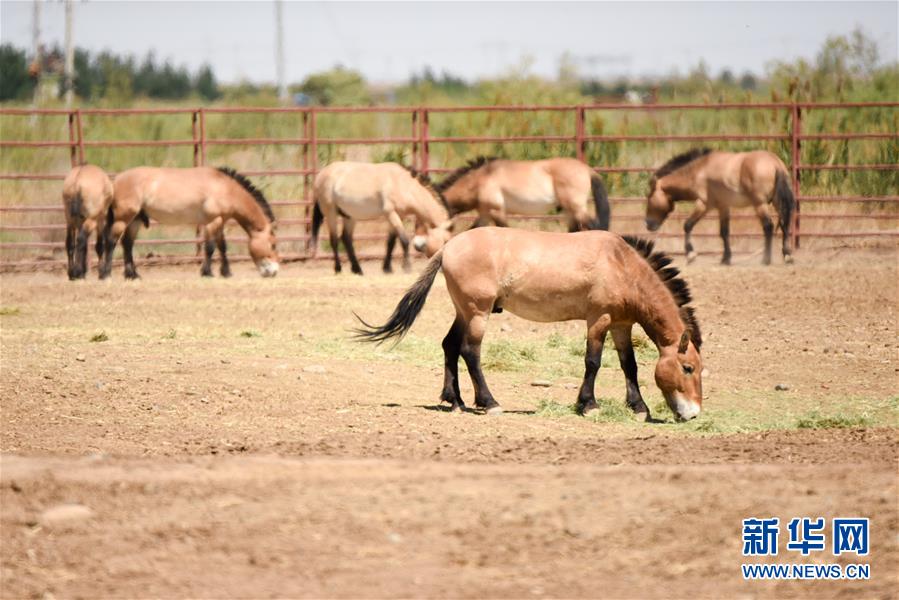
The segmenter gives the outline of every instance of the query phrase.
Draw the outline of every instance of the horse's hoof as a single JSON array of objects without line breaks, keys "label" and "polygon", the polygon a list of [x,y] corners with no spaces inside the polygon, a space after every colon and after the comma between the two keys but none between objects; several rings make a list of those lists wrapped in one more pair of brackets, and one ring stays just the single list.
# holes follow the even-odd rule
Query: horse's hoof
[{"label": "horse's hoof", "polygon": [[784,263],[787,264],[792,264],[794,263],[794,259],[792,255],[788,255],[784,256]]},{"label": "horse's hoof", "polygon": [[501,406],[497,405],[486,409],[485,413],[488,415],[493,416],[497,416],[503,414],[503,410]]},{"label": "horse's hoof", "polygon": [[201,272],[201,277],[209,277],[209,278],[213,277],[213,276],[212,272]]},{"label": "horse's hoof", "polygon": [[694,262],[698,255],[699,254],[695,251],[691,251],[687,253],[686,258],[688,264]]},{"label": "horse's hoof", "polygon": [[595,405],[588,406],[581,409],[580,414],[585,417],[589,416],[589,415],[598,411],[599,407]]},{"label": "horse's hoof", "polygon": [[727,257],[722,259],[720,264],[723,266],[730,266],[731,264],[731,258],[729,257]]},{"label": "horse's hoof", "polygon": [[639,422],[650,422],[651,420],[650,413],[646,412],[635,412],[634,415],[634,419]]}]

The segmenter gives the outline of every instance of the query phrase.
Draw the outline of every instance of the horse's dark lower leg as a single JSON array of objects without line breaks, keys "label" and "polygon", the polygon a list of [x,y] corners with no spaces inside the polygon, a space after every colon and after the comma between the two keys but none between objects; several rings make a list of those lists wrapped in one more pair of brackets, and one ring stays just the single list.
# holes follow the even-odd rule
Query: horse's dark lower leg
[{"label": "horse's dark lower leg", "polygon": [[764,233],[765,245],[764,249],[763,262],[764,265],[770,265],[771,261],[774,225],[771,219],[767,215],[761,218]]},{"label": "horse's dark lower leg", "polygon": [[213,276],[211,267],[213,256],[215,249],[215,242],[211,239],[206,239],[204,243],[204,260],[201,269],[201,276],[206,277],[211,277]]},{"label": "horse's dark lower leg", "polygon": [[721,263],[725,265],[730,265],[732,254],[729,239],[730,230],[728,217],[722,217],[720,220],[720,235],[723,241],[724,251]]},{"label": "horse's dark lower leg", "polygon": [[334,266],[335,273],[340,273],[342,269],[339,254],[339,241],[336,233],[332,231],[329,237],[329,241],[333,252],[335,265]]},{"label": "horse's dark lower leg", "polygon": [[342,235],[342,239],[351,265],[352,272],[359,275],[364,274],[355,254],[354,249],[351,230],[350,231],[345,224]]},{"label": "horse's dark lower leg", "polygon": [[577,405],[577,409],[579,413],[585,415],[598,408],[595,399],[595,379],[601,364],[602,355],[605,335],[605,331],[602,331],[601,335],[588,335],[585,356],[585,372],[583,381],[578,394]]},{"label": "horse's dark lower leg", "polygon": [[688,261],[692,261],[696,255],[691,239],[691,233],[698,220],[690,218],[684,223],[685,245],[685,251]]},{"label": "horse's dark lower leg", "polygon": [[226,278],[232,275],[228,258],[227,257],[227,242],[224,236],[224,232],[220,232],[216,239],[221,261],[220,271],[220,275]]},{"label": "horse's dark lower leg", "polygon": [[87,273],[87,259],[88,249],[87,251],[89,233],[83,228],[78,232],[75,254],[79,272],[79,277],[84,278]]},{"label": "horse's dark lower leg", "polygon": [[122,243],[124,258],[124,275],[125,279],[132,280],[139,279],[140,277],[136,270],[133,257],[133,249],[135,238],[130,226],[123,235],[122,238]]},{"label": "horse's dark lower leg", "polygon": [[399,238],[403,253],[403,261],[402,265],[404,272],[410,272],[412,268],[410,257],[410,242],[408,238],[404,235]]},{"label": "horse's dark lower leg", "polygon": [[108,278],[111,274],[113,254],[114,255],[117,242],[117,237],[114,233],[112,223],[108,223],[104,228],[101,234],[104,240],[103,245],[104,246],[103,257],[99,270],[99,276],[100,280]]},{"label": "horse's dark lower leg", "polygon": [[782,227],[783,238],[782,239],[782,253],[785,263],[791,263],[793,262],[790,238],[791,238],[790,231],[791,224],[789,219],[786,219],[786,223]]},{"label": "horse's dark lower leg", "polygon": [[472,336],[471,331],[471,324],[469,324],[469,331],[465,333],[460,349],[460,353],[467,366],[475,392],[475,405],[494,415],[503,411],[490,392],[481,369],[480,360],[481,338]]},{"label": "horse's dark lower leg", "polygon": [[74,245],[75,241],[72,227],[67,227],[65,244],[67,255],[67,272],[69,280],[75,280],[78,276],[75,267]]},{"label": "horse's dark lower leg", "polygon": [[613,338],[618,355],[620,364],[626,378],[626,402],[629,408],[636,414],[645,416],[645,420],[649,420],[650,412],[643,399],[639,387],[637,376],[638,369],[631,337],[631,328],[624,330],[613,330]]},{"label": "horse's dark lower leg", "polygon": [[396,244],[397,236],[395,232],[391,230],[388,235],[386,247],[386,252],[382,268],[384,273],[392,273],[392,254]]},{"label": "horse's dark lower leg", "polygon": [[444,339],[442,345],[445,357],[444,385],[440,397],[441,401],[449,403],[453,411],[463,409],[464,405],[459,388],[458,375],[458,365],[464,334],[464,323],[457,317]]},{"label": "horse's dark lower leg", "polygon": [[95,251],[97,255],[98,263],[102,261],[104,253],[104,236],[102,230],[98,229],[96,234]]}]

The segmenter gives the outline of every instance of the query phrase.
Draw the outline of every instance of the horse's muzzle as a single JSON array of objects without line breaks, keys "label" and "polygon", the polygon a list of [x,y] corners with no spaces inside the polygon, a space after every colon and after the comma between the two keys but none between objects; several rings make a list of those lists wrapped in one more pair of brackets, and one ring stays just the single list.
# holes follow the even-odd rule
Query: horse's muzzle
[{"label": "horse's muzzle", "polygon": [[260,273],[263,277],[273,277],[277,275],[279,270],[279,265],[277,262],[265,261],[261,261],[258,266]]},{"label": "horse's muzzle", "polygon": [[413,237],[412,244],[415,250],[419,252],[423,252],[425,248],[427,242],[427,238],[425,236],[417,235]]},{"label": "horse's muzzle", "polygon": [[661,223],[654,219],[647,218],[645,221],[646,228],[651,232],[657,231],[661,225]]}]

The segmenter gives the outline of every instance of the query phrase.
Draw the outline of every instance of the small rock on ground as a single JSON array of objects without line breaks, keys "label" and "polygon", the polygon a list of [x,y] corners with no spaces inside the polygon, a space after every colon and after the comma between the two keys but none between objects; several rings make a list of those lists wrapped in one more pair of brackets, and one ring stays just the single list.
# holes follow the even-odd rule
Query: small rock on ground
[{"label": "small rock on ground", "polygon": [[550,387],[553,385],[551,381],[539,379],[535,380],[533,380],[530,384],[531,386],[538,387]]},{"label": "small rock on ground", "polygon": [[87,519],[93,517],[94,513],[89,507],[81,504],[59,504],[42,511],[38,521],[45,526],[50,526],[66,522],[72,522]]}]

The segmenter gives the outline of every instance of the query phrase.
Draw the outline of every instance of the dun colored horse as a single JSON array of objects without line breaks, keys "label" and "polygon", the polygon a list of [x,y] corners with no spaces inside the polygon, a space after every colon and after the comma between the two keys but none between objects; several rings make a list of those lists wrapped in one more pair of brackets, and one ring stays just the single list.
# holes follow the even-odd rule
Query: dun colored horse
[{"label": "dun colored horse", "polygon": [[113,198],[113,183],[103,170],[96,166],[85,164],[72,169],[64,180],[62,196],[67,227],[66,236],[66,247],[68,262],[67,272],[70,280],[84,278],[87,273],[87,241],[93,233],[97,232],[96,250],[99,260],[103,257],[103,241],[102,230],[108,210]]},{"label": "dun colored horse", "polygon": [[138,278],[133,259],[133,245],[141,223],[148,227],[151,218],[161,223],[195,225],[204,229],[206,255],[201,272],[205,277],[211,275],[211,259],[217,244],[222,259],[221,276],[228,276],[230,272],[226,252],[224,225],[230,219],[234,218],[249,236],[249,253],[263,277],[275,276],[279,269],[273,226],[275,219],[270,207],[263,195],[246,177],[229,168],[198,167],[185,169],[140,167],[124,171],[115,178],[115,194],[105,232],[106,250],[101,278],[110,276],[113,251],[118,240],[122,240],[125,262],[125,277],[131,279]]},{"label": "dun colored horse", "polygon": [[353,242],[353,231],[358,221],[386,218],[391,226],[383,268],[384,272],[391,272],[392,251],[398,237],[403,249],[403,268],[408,271],[411,267],[409,259],[409,240],[403,225],[403,217],[415,216],[417,233],[414,239],[415,248],[431,256],[451,237],[452,224],[446,208],[426,177],[396,163],[334,162],[322,169],[314,179],[314,208],[310,244],[315,255],[318,250],[318,235],[322,222],[327,222],[335,264],[335,273],[342,271],[338,249],[338,216],[343,217],[343,229],[340,237],[351,263],[352,272],[361,275],[362,270],[356,257]]},{"label": "dun colored horse", "polygon": [[674,202],[695,199],[695,208],[684,225],[686,254],[689,263],[697,257],[690,239],[693,228],[709,209],[717,209],[720,223],[720,232],[724,245],[723,264],[730,264],[729,222],[731,209],[752,206],[762,225],[765,241],[763,263],[769,265],[771,260],[774,227],[769,210],[769,202],[774,204],[779,218],[778,222],[783,234],[782,251],[785,263],[791,263],[790,228],[795,202],[786,165],[775,155],[767,151],[725,152],[704,148],[694,150],[675,156],[656,171],[651,179],[646,211],[646,227],[655,232],[674,208]]},{"label": "dun colored horse", "polygon": [[[544,215],[553,210],[560,210],[566,213],[570,231],[609,228],[610,209],[606,190],[601,178],[587,165],[572,158],[554,158],[543,160],[514,160],[480,157],[453,172],[435,186],[449,206],[451,216],[470,210],[478,210],[478,217],[473,226],[492,223],[506,227],[509,215]],[[590,217],[589,206],[591,198],[595,207],[595,217]]]},{"label": "dun colored horse", "polygon": [[409,330],[423,306],[438,271],[442,270],[456,311],[455,321],[443,341],[445,358],[444,383],[440,398],[457,410],[464,407],[458,384],[458,362],[460,355],[468,367],[475,393],[475,404],[489,413],[502,412],[486,384],[480,365],[480,348],[490,314],[507,310],[523,318],[539,322],[586,320],[587,336],[584,379],[577,398],[578,410],[584,414],[597,409],[594,387],[607,331],[611,332],[627,382],[627,405],[636,413],[649,420],[649,412],[639,390],[631,333],[633,324],[638,322],[657,346],[660,357],[655,369],[655,380],[670,408],[680,420],[698,416],[702,403],[700,331],[691,306],[689,290],[668,257],[653,250],[653,243],[599,231],[556,233],[490,227],[470,230],[452,239],[430,262],[415,284],[407,291],[384,326],[373,326],[363,322],[357,333],[361,339],[378,342],[401,337]]}]

